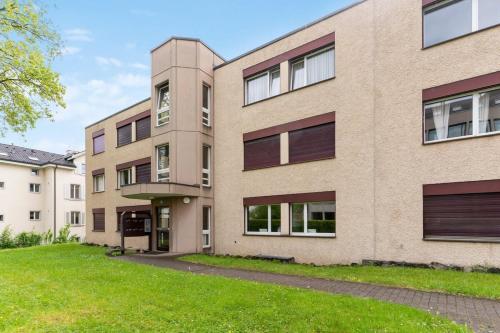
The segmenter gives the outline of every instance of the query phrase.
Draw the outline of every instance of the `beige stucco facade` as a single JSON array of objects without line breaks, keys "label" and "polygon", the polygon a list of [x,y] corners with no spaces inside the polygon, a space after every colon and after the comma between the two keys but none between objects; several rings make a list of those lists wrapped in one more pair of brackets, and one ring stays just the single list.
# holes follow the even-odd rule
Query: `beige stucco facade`
[{"label": "beige stucco facade", "polygon": [[[106,207],[106,219],[116,219],[114,206],[152,203],[154,207],[170,206],[172,215],[171,250],[175,252],[201,252],[202,206],[212,206],[211,251],[220,254],[293,256],[297,261],[321,264],[360,262],[364,259],[390,260],[428,263],[432,261],[460,265],[500,265],[500,244],[494,242],[423,240],[423,184],[499,179],[498,162],[499,136],[489,136],[432,144],[422,144],[422,91],[432,87],[499,71],[500,57],[495,41],[500,38],[500,27],[495,27],[428,48],[422,49],[422,0],[367,0],[309,25],[226,63],[200,41],[174,37],[152,51],[152,70],[151,99],[87,128],[86,147],[92,147],[92,132],[106,128],[106,153],[87,157],[88,170],[106,168],[106,193],[87,195],[87,215],[96,207]],[[335,113],[335,158],[289,165],[287,132],[281,134],[281,165],[244,172],[243,134],[333,112]],[[334,191],[336,198],[336,237],[303,237],[289,235],[289,203],[281,203],[281,235],[245,235],[244,198]],[[244,70],[333,33],[335,34],[335,78],[290,92],[290,63],[288,59],[278,64],[281,82],[280,95],[245,106]],[[107,173],[116,164],[150,156],[152,165],[152,183],[156,181],[156,160],[155,147],[166,143],[170,145],[170,184],[150,184],[123,188],[121,192],[111,190],[116,182],[116,172]],[[151,108],[151,138],[116,149],[116,122]],[[168,80],[170,89],[170,122],[163,126],[155,126],[158,88]],[[203,144],[212,147],[211,187],[203,187],[200,168]],[[202,84],[212,87],[210,128],[201,123]],[[88,239],[97,243],[118,244],[120,235],[114,230],[89,235]],[[92,185],[91,177],[87,177],[87,187]]]}]

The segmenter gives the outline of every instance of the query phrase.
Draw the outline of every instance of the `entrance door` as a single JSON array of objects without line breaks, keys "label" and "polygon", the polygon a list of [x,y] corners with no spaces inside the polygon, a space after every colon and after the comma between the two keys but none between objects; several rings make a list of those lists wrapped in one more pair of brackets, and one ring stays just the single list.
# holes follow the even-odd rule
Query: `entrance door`
[{"label": "entrance door", "polygon": [[169,251],[169,242],[170,220],[170,207],[158,207],[157,212],[157,222],[158,220],[157,227],[157,250],[162,251]]}]

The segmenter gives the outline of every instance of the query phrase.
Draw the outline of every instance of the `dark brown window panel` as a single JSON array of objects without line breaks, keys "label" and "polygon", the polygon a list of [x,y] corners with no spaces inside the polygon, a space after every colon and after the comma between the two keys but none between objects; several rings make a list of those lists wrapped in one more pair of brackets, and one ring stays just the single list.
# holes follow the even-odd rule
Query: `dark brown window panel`
[{"label": "dark brown window panel", "polygon": [[494,192],[492,193],[482,193],[460,194],[442,195],[424,196],[423,200],[424,238],[441,237],[468,238],[496,238],[500,237],[500,192]]},{"label": "dark brown window panel", "polygon": [[150,157],[146,157],[140,159],[119,164],[116,165],[116,169],[117,171],[130,168],[133,166],[136,166],[144,164],[149,164],[151,163],[151,159]]},{"label": "dark brown window panel", "polygon": [[147,138],[149,138],[151,134],[151,117],[147,117],[136,121],[136,140],[141,140]]},{"label": "dark brown window panel", "polygon": [[93,138],[93,153],[96,154],[104,152],[105,148],[105,138],[104,134],[101,134],[101,135],[94,137]]},{"label": "dark brown window panel", "polygon": [[249,197],[243,198],[243,202],[245,206],[252,205],[278,204],[281,203],[298,203],[313,202],[332,201],[336,200],[336,191],[324,191],[322,192],[298,193],[288,194],[274,195],[254,197]]},{"label": "dark brown window panel", "polygon": [[289,163],[293,163],[318,160],[328,158],[333,158],[335,155],[335,123],[329,123],[297,130],[289,132]]},{"label": "dark brown window panel", "polygon": [[116,123],[116,128],[117,128],[130,124],[135,121],[137,121],[146,117],[150,117],[151,113],[150,110],[148,110],[143,112],[142,112],[133,116]]},{"label": "dark brown window panel", "polygon": [[103,175],[105,173],[105,169],[103,168],[95,170],[92,171],[92,176]]},{"label": "dark brown window panel", "polygon": [[151,181],[151,164],[149,163],[147,164],[137,165],[136,168],[136,183],[150,183]]},{"label": "dark brown window panel", "polygon": [[117,128],[117,146],[121,146],[132,143],[132,126],[133,125],[130,124]]},{"label": "dark brown window panel", "polygon": [[244,142],[244,169],[249,170],[268,167],[280,165],[280,135],[275,135],[254,140]]},{"label": "dark brown window panel", "polygon": [[98,212],[94,211],[93,214],[93,224],[94,222],[93,229],[95,231],[105,231],[105,215],[104,211],[102,212]]}]

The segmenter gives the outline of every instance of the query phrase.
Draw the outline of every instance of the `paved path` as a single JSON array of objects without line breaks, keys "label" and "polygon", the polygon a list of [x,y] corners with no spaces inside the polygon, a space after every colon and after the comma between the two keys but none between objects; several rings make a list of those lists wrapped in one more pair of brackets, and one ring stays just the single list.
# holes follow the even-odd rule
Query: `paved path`
[{"label": "paved path", "polygon": [[135,255],[116,258],[125,260],[183,271],[187,271],[199,274],[216,275],[247,280],[311,289],[337,294],[346,294],[356,296],[367,297],[390,302],[407,305],[429,311],[433,313],[445,316],[459,323],[465,323],[477,332],[500,332],[500,302],[486,299],[450,295],[441,293],[419,291],[403,288],[381,286],[372,284],[321,279],[262,272],[258,272],[240,269],[223,268],[177,261],[174,257],[168,257],[145,255]]}]

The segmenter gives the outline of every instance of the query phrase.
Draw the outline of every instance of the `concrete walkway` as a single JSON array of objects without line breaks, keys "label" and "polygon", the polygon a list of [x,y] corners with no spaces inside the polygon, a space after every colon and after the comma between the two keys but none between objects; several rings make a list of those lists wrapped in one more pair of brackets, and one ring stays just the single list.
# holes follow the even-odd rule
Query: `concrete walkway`
[{"label": "concrete walkway", "polygon": [[365,283],[338,281],[279,274],[227,268],[214,267],[206,265],[189,263],[176,260],[174,256],[166,257],[159,257],[148,255],[134,255],[116,258],[123,260],[163,267],[200,274],[214,275],[282,285],[317,290],[337,294],[345,294],[362,297],[367,297],[389,302],[406,305],[429,311],[433,313],[445,316],[459,323],[465,323],[477,332],[500,332],[500,301],[451,295],[440,293],[419,291],[403,288],[389,287]]}]

